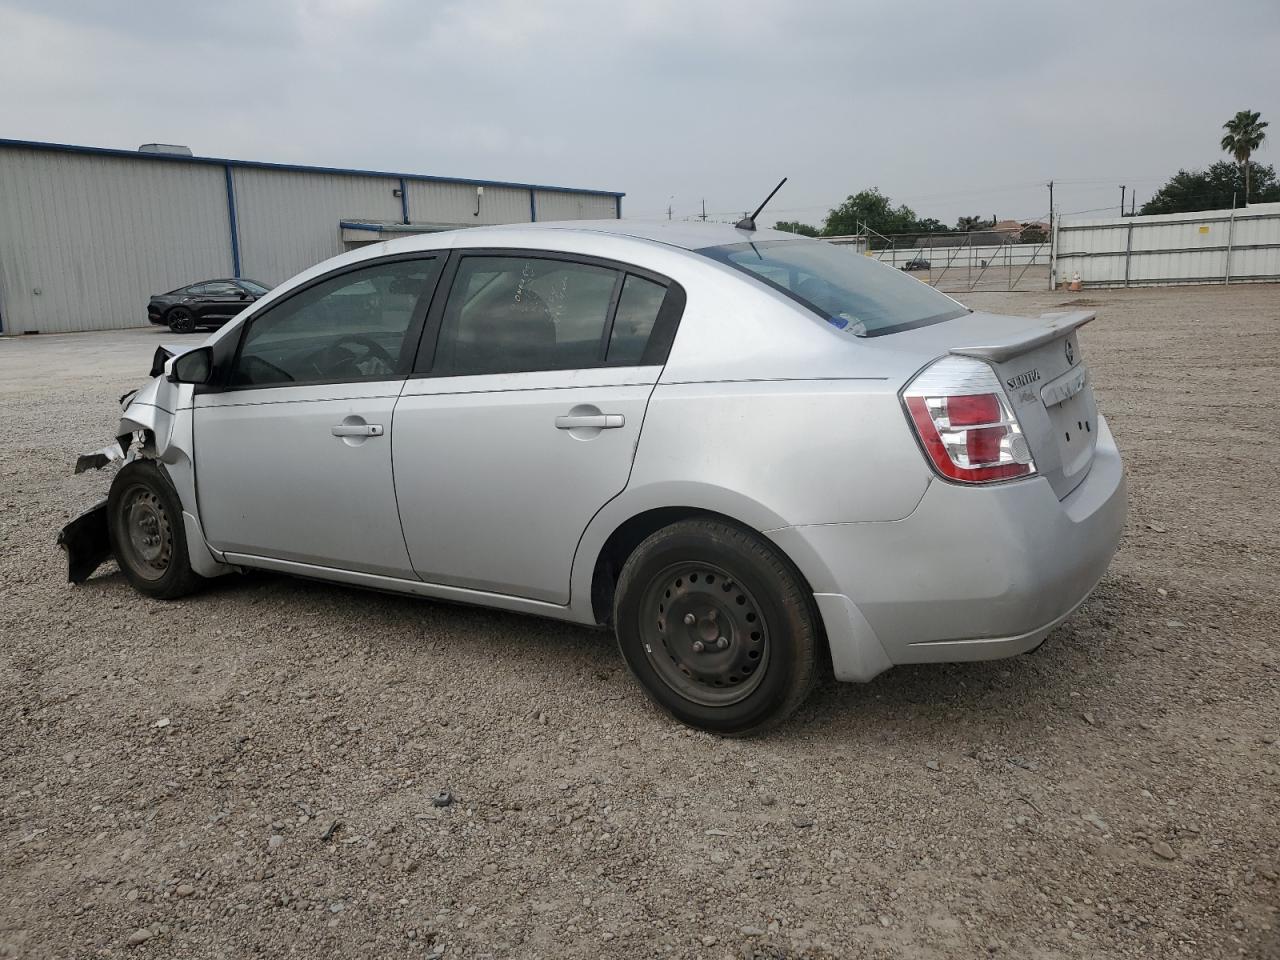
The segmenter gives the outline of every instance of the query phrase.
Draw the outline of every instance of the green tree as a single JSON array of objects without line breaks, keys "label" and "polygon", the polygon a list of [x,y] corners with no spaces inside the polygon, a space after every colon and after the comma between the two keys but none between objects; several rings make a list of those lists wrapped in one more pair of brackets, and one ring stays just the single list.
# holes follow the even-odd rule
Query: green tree
[{"label": "green tree", "polygon": [[1244,203],[1248,204],[1250,197],[1250,157],[1264,143],[1266,136],[1264,131],[1268,123],[1260,120],[1260,113],[1256,111],[1241,110],[1233,118],[1223,125],[1223,129],[1227,131],[1221,141],[1221,148],[1233,156],[1243,172],[1244,186]]},{"label": "green tree", "polygon": [[915,226],[915,231],[922,233],[933,233],[950,232],[950,228],[934,218],[925,218],[918,221]]},{"label": "green tree", "polygon": [[956,227],[957,231],[964,232],[989,229],[994,226],[996,221],[993,219],[988,220],[978,216],[963,216],[958,219]]},{"label": "green tree", "polygon": [[[1245,170],[1228,161],[1218,161],[1205,170],[1180,170],[1153,195],[1140,209],[1141,214],[1169,214],[1231,208],[1234,197],[1238,205],[1244,194]],[[1250,173],[1252,197],[1256,202],[1280,202],[1280,187],[1273,167],[1250,161],[1247,168]]]},{"label": "green tree", "polygon": [[859,233],[864,226],[878,233],[887,235],[916,232],[919,222],[913,210],[905,205],[893,206],[889,198],[873,187],[848,197],[844,203],[829,212],[821,232],[822,236],[839,236]]},{"label": "green tree", "polygon": [[775,223],[773,229],[793,233],[809,237],[815,237],[819,236],[819,231],[816,227],[797,221],[781,221]]}]

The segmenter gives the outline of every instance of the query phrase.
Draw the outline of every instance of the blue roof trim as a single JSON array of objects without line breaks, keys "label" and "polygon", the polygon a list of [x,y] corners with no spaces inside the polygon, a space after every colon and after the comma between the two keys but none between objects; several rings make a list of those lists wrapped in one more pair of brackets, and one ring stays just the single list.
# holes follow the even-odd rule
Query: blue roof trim
[{"label": "blue roof trim", "polygon": [[145,153],[130,150],[0,138],[0,148],[7,147],[169,162],[208,164],[290,172],[316,173],[410,180],[420,182],[451,183],[475,186],[489,186],[563,193],[592,194],[621,198],[625,193],[615,191],[490,180],[392,172],[361,169],[250,161],[211,157]]},{"label": "blue roof trim", "polygon": [[347,229],[363,230],[374,232],[383,232],[383,226],[380,224],[375,224],[342,220],[339,223],[340,228]]}]

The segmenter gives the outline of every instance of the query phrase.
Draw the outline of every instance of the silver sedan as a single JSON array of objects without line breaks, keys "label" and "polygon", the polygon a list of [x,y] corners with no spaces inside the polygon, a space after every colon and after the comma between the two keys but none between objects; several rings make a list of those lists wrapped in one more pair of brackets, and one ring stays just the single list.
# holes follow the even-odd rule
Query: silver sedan
[{"label": "silver sedan", "polygon": [[126,400],[115,443],[81,458],[78,470],[121,461],[106,501],[63,529],[72,580],[83,580],[111,554],[138,591],[172,600],[229,571],[264,569],[373,589],[495,607],[614,629],[623,658],[652,698],[680,721],[724,734],[747,734],[775,724],[805,700],[825,659],[840,680],[866,681],[895,664],[997,658],[1032,650],[1086,598],[1108,567],[1124,524],[1125,486],[1120,456],[1095,402],[1078,335],[1090,312],[1018,318],[975,312],[910,276],[846,249],[783,233],[726,226],[614,221],[469,229],[373,245],[320,264],[274,289],[199,346],[158,350],[150,381]]}]

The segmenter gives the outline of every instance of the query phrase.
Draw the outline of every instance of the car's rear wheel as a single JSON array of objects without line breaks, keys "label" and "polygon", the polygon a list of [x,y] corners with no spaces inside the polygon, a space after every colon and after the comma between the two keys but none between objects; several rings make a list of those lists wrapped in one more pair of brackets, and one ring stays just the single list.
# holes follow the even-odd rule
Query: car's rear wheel
[{"label": "car's rear wheel", "polygon": [[757,733],[778,723],[795,710],[811,690],[817,674],[818,621],[811,594],[793,565],[762,537],[720,520],[700,519],[679,522],[656,532],[638,546],[624,565],[614,597],[614,624],[621,653],[652,699],[678,720],[725,736]]},{"label": "car's rear wheel", "polygon": [[194,332],[196,328],[196,322],[194,314],[188,309],[183,307],[175,307],[169,311],[166,318],[169,326],[173,332],[183,334]]},{"label": "car's rear wheel", "polygon": [[202,579],[190,566],[180,503],[176,492],[160,467],[151,460],[137,460],[125,465],[117,474],[109,491],[107,505],[108,529],[112,550],[121,570],[134,588],[147,595],[160,599],[175,599],[196,590]]}]

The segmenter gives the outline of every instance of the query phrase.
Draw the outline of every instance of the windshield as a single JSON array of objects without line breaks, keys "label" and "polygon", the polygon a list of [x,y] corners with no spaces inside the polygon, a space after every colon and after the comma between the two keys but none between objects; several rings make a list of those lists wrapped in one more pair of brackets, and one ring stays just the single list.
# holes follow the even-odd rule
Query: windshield
[{"label": "windshield", "polygon": [[742,243],[703,249],[698,252],[748,273],[808,307],[836,327],[863,337],[885,335],[954,318],[968,313],[964,307],[927,285],[897,270],[845,248],[818,241],[783,240]]}]

